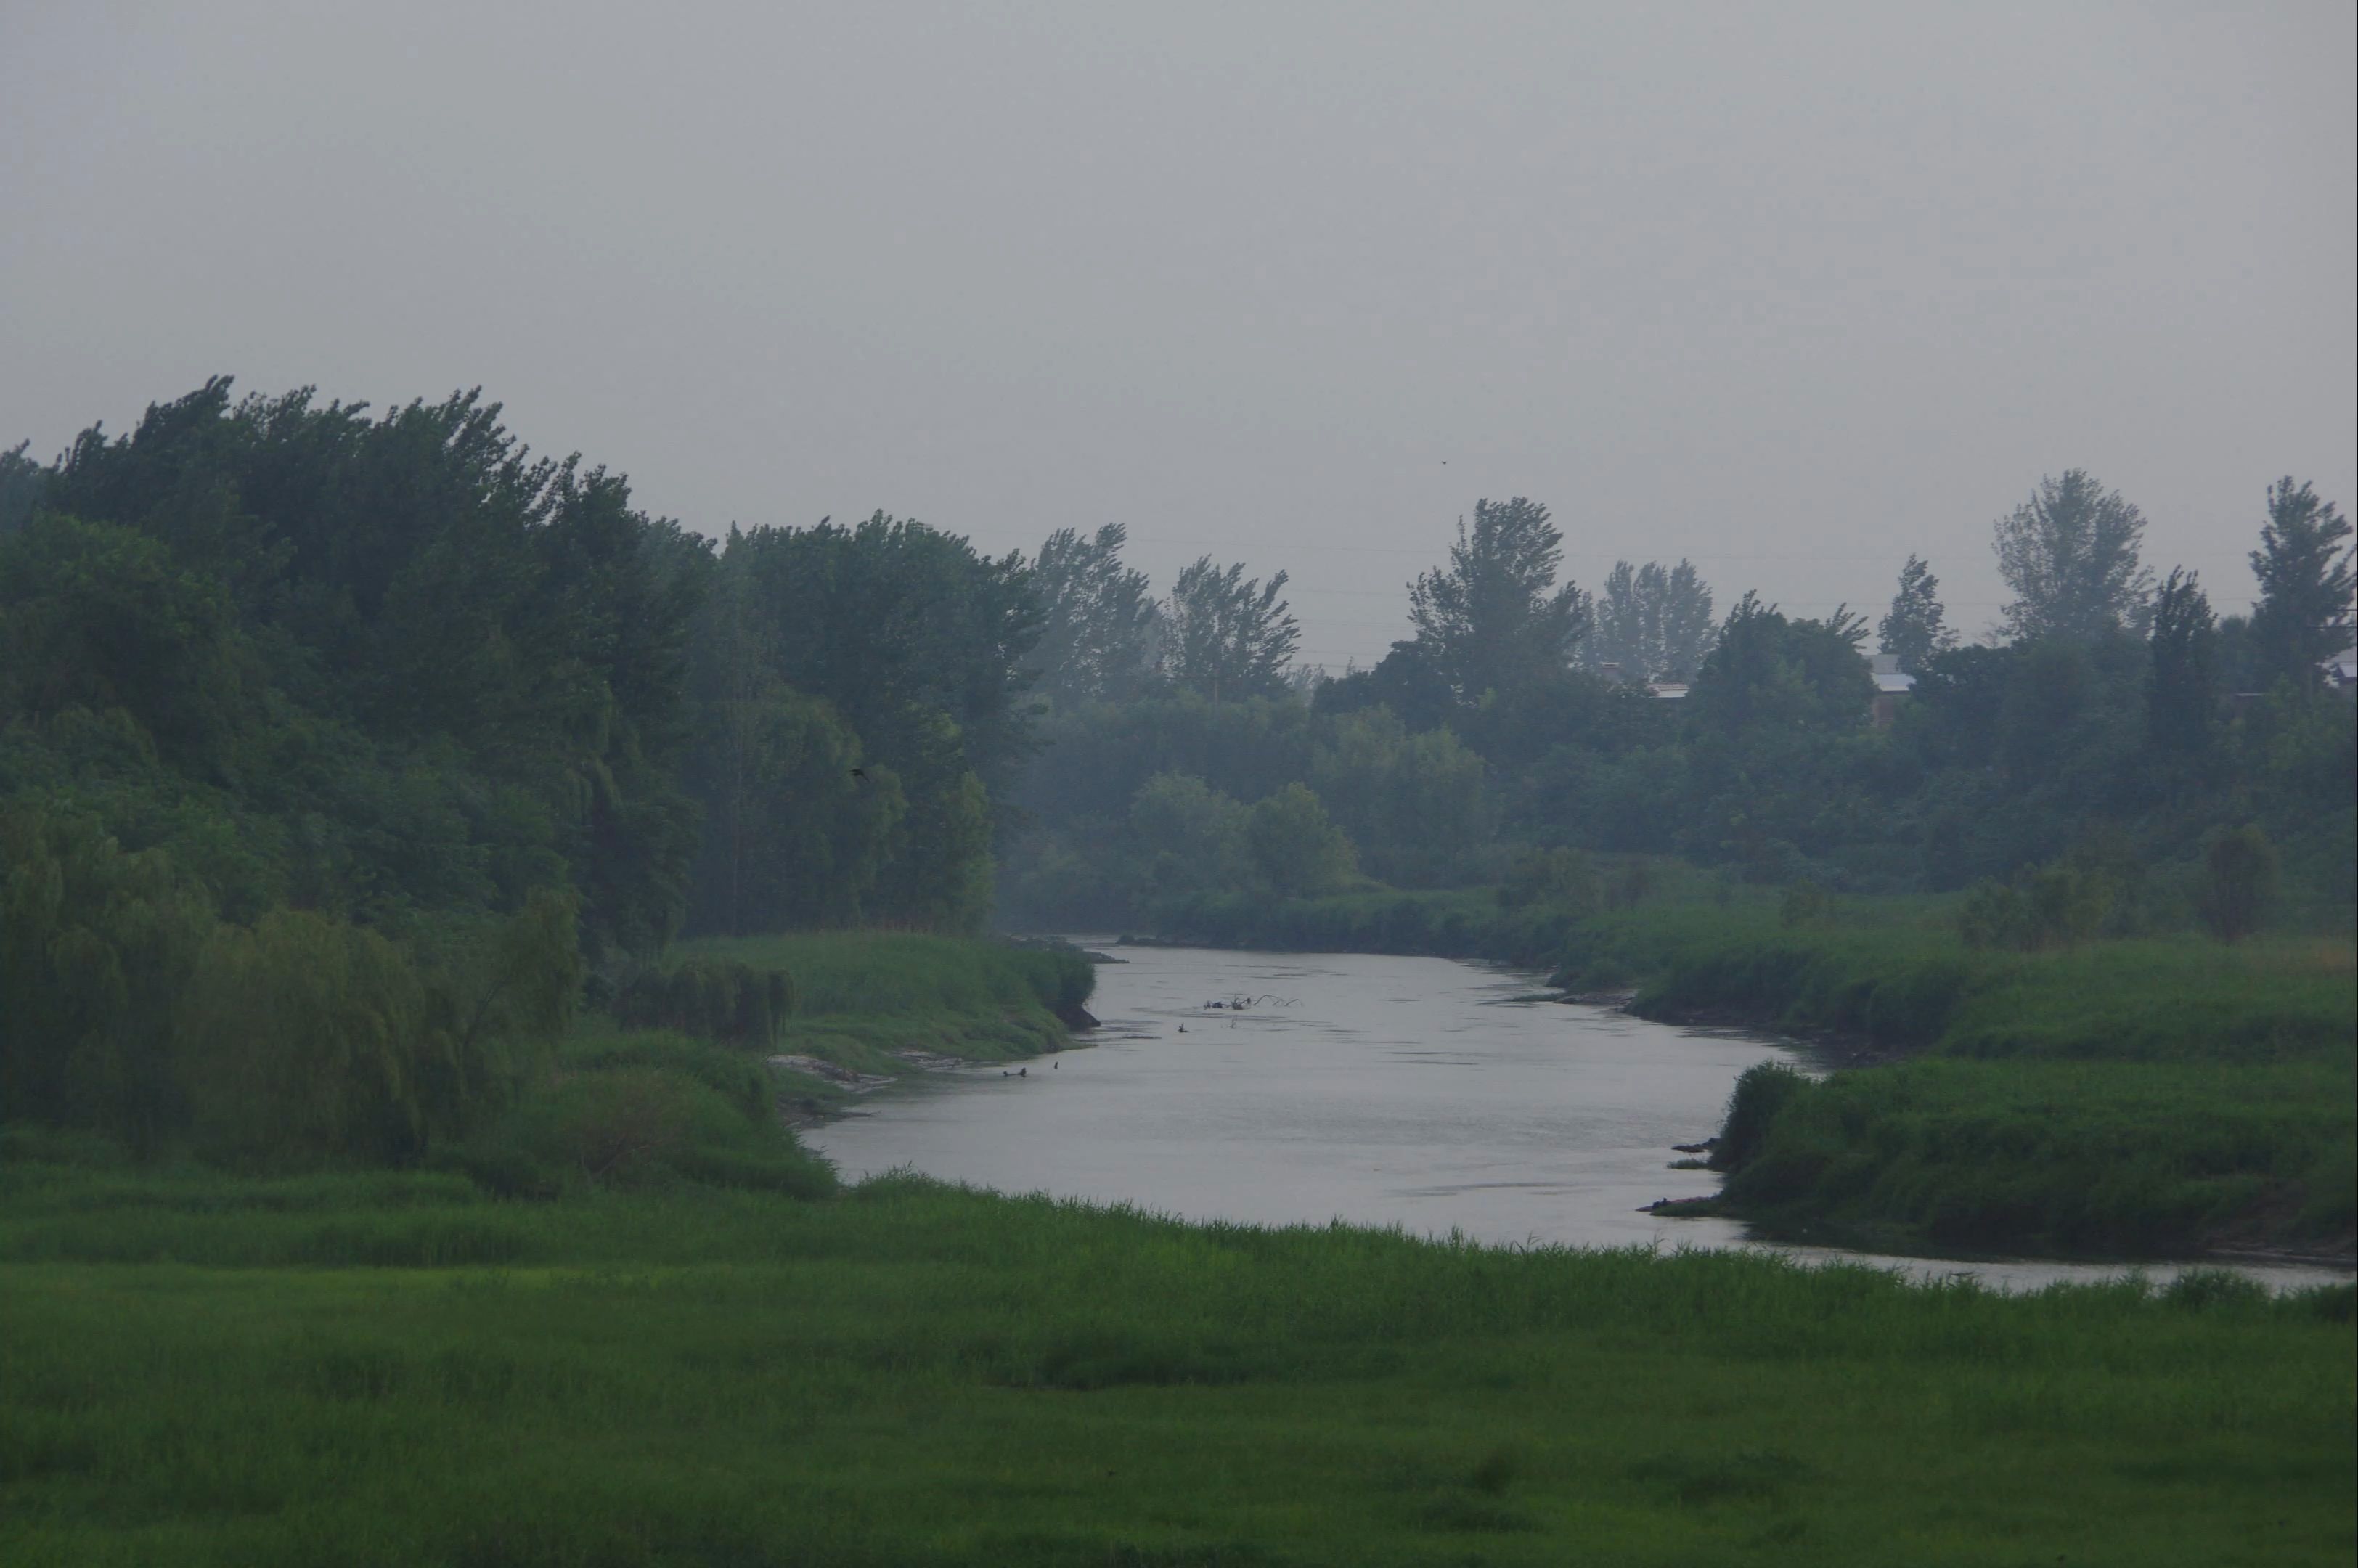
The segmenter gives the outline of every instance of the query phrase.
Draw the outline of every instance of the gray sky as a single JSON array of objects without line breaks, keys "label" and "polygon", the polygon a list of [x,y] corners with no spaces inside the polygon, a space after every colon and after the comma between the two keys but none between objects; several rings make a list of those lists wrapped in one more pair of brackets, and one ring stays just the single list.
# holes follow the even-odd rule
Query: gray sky
[{"label": "gray sky", "polygon": [[2046,472],[2085,466],[2147,512],[2148,562],[2196,566],[2223,610],[2243,606],[2265,484],[2289,470],[2352,510],[2358,468],[2358,43],[2350,3],[2173,5],[1164,5],[72,4],[0,0],[0,441],[50,454],[92,418],[114,427],[223,371],[250,391],[305,384],[380,405],[481,384],[530,442],[627,470],[644,504],[704,530],[891,511],[1027,552],[1052,528],[1124,521],[1158,589],[1199,552],[1292,571],[1308,658],[1369,661],[1402,629],[1405,579],[1434,560],[1476,496],[1532,495],[1554,508],[1574,577],[1592,587],[1616,558],[1693,557],[1726,605],[1747,585],[1807,613],[1844,599],[1879,613],[1908,550],[1927,554],[1969,632],[1996,613],[1989,526]]}]

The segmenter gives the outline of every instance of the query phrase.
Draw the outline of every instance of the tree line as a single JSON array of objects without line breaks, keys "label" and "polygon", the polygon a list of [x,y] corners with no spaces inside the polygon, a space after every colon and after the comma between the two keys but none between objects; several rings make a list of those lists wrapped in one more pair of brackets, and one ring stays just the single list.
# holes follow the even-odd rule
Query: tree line
[{"label": "tree line", "polygon": [[973,932],[989,915],[993,790],[1004,791],[1031,746],[1024,665],[1043,626],[1028,562],[982,557],[962,539],[881,514],[855,525],[738,530],[718,543],[640,511],[620,475],[525,450],[479,393],[376,412],[303,392],[240,398],[219,378],[113,436],[93,426],[50,464],[0,452],[0,1115],[99,1127],[144,1145],[188,1136],[223,1154],[409,1159],[501,1105],[531,1077],[578,998],[622,995],[676,935],[855,923]]},{"label": "tree line", "polygon": [[240,398],[219,378],[112,436],[93,426],[50,463],[0,450],[0,1081],[9,1113],[254,1150],[273,1118],[307,1147],[405,1159],[515,1092],[578,999],[621,995],[677,935],[862,925],[972,933],[986,925],[1143,918],[1163,900],[1243,888],[1294,896],[1376,882],[1416,888],[1569,877],[1567,853],[1674,853],[1750,878],[1867,888],[1954,888],[2090,856],[2116,868],[2190,860],[2224,826],[2260,823],[2297,872],[2346,903],[2353,844],[2351,711],[2314,675],[2350,636],[2350,525],[2307,485],[2271,486],[2254,562],[2263,593],[2251,615],[2218,618],[2191,574],[2145,569],[2136,508],[2077,471],[2046,482],[1995,531],[2013,600],[2000,642],[1961,646],[1927,563],[1910,557],[1879,633],[1916,678],[1896,726],[1872,728],[1864,616],[1794,617],[1747,592],[1722,614],[1691,563],[1620,564],[1594,594],[1562,579],[1562,533],[1540,503],[1482,501],[1404,596],[1410,633],[1368,670],[1303,671],[1285,574],[1199,558],[1157,596],[1115,524],[995,558],[910,518],[742,528],[714,540],[639,509],[621,475],[527,451],[476,392],[378,412],[303,392]]},{"label": "tree line", "polygon": [[[1147,920],[1160,901],[1206,891],[1333,892],[1377,881],[1419,888],[1495,881],[1554,851],[1677,855],[1749,880],[1886,892],[1955,889],[2103,861],[2113,920],[2164,919],[2153,871],[2191,868],[2223,832],[2246,827],[2280,846],[2297,892],[2310,903],[2347,905],[2357,858],[2352,805],[2358,772],[2348,694],[2329,691],[2323,665],[2352,642],[2351,524],[2310,485],[2287,478],[2266,487],[2252,562],[2261,594],[2249,614],[2217,615],[2195,573],[2176,568],[2158,580],[2141,558],[2145,519],[2135,505],[2081,470],[2048,478],[1993,528],[1993,550],[2011,594],[1997,629],[1968,645],[1949,623],[1931,564],[1909,555],[1873,636],[1911,685],[1888,727],[1877,725],[1866,615],[1795,616],[1747,591],[1722,615],[1692,564],[1618,564],[1594,595],[1562,578],[1563,535],[1541,503],[1480,501],[1437,565],[1407,585],[1408,634],[1371,668],[1289,679],[1282,668],[1230,702],[1159,675],[1148,585],[1120,564],[1120,531],[1101,530],[1088,571],[1064,579],[1053,645],[1115,651],[1049,669],[1048,744],[1015,796],[1026,817],[1001,871],[1007,915],[1030,924]],[[1248,853],[1247,812],[1297,787],[1291,815],[1327,848],[1306,881]]]}]

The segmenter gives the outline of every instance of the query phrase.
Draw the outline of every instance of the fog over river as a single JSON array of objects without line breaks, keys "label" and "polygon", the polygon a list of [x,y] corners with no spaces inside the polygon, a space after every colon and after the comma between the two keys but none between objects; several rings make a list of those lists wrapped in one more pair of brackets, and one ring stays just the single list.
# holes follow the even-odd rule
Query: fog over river
[{"label": "fog over river", "polygon": [[[1273,1224],[1347,1222],[1520,1245],[1758,1247],[1810,1258],[1863,1256],[1754,1241],[1731,1220],[1662,1218],[1640,1210],[1653,1200],[1715,1192],[1713,1173],[1671,1169],[1675,1145],[1712,1135],[1738,1074],[1760,1060],[1782,1059],[1813,1071],[1804,1047],[1645,1022],[1612,1010],[1556,1002],[1531,975],[1435,958],[1122,947],[1123,964],[1100,966],[1092,1009],[1103,1022],[1086,1047],[1028,1062],[1024,1076],[992,1066],[925,1074],[869,1098],[855,1115],[805,1135],[853,1179],[899,1167],[993,1189],[1125,1203],[1182,1217]],[[2120,1266],[1868,1258],[1925,1277],[1964,1272],[2012,1288],[2125,1272]],[[2348,1278],[2320,1268],[2247,1270],[2282,1286]],[[1206,1007],[1243,997],[1249,1008]]]}]

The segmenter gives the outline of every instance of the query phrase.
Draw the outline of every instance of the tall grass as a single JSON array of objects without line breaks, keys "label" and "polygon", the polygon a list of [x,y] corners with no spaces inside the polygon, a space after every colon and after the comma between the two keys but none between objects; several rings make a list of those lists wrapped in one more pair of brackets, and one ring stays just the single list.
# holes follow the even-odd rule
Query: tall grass
[{"label": "tall grass", "polygon": [[1487,1249],[1342,1227],[1193,1227],[1149,1216],[887,1178],[817,1204],[704,1187],[496,1204],[446,1178],[319,1177],[277,1184],[16,1164],[0,1214],[0,1561],[46,1563],[633,1564],[790,1561],[858,1563],[1973,1562],[2113,1563],[2346,1563],[2354,1535],[2352,1292],[2277,1299],[2223,1277],[2051,1291],[2020,1300],[1738,1255]]},{"label": "tall grass", "polygon": [[1564,914],[1543,907],[1505,908],[1490,890],[1427,892],[1377,890],[1314,899],[1279,900],[1243,894],[1208,894],[1175,902],[1163,912],[1157,929],[1166,936],[1212,945],[1291,951],[1349,951],[1460,957],[1486,957],[1541,967],[1551,962],[1564,938]]},{"label": "tall grass", "polygon": [[[1724,1206],[1785,1231],[1904,1248],[2012,1249],[2117,1255],[2183,1255],[2210,1248],[2346,1249],[2358,1222],[2358,1001],[2347,946],[2288,937],[2225,946],[2188,936],[2109,941],[2043,955],[1968,950],[1918,901],[1869,901],[1832,923],[1786,930],[1754,910],[1669,908],[1605,936],[1628,950],[1631,925],[1654,944],[1655,967],[1633,1010],[1652,1018],[1730,1020],[1857,1041],[1911,1058],[1795,1087],[1770,1107],[1736,1105],[1714,1162],[1732,1170]],[[1571,944],[1598,941],[1593,922]]]},{"label": "tall grass", "polygon": [[930,1012],[987,1013],[996,1010],[1037,1008],[1048,1011],[1086,1002],[1094,985],[1094,968],[1080,956],[973,939],[892,932],[816,932],[739,938],[709,938],[680,945],[679,953],[738,960],[758,968],[783,968],[792,975],[799,998],[797,1013],[805,1017],[847,1014],[885,1017]]}]

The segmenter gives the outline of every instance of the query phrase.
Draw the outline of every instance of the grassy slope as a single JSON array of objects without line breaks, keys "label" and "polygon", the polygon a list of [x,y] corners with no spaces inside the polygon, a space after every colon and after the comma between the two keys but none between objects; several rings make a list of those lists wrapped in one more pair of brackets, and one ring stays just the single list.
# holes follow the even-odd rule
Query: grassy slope
[{"label": "grassy slope", "polygon": [[1956,938],[1950,900],[1845,899],[1824,917],[1788,928],[1771,892],[1736,888],[1714,899],[1671,870],[1645,903],[1578,920],[1502,912],[1477,893],[1371,894],[1279,905],[1204,901],[1179,913],[1174,934],[1298,947],[1368,947],[1549,961],[1572,988],[1642,987],[1633,1008],[1646,1016],[1826,1034],[1902,1060],[1840,1075],[1780,1106],[1761,1158],[1730,1178],[1725,1206],[1784,1231],[1897,1248],[2015,1249],[2121,1255],[2182,1255],[2212,1246],[2346,1250],[2358,1218],[2358,957],[2348,939],[2273,937],[2229,948],[2192,936],[2101,942],[2073,952],[2027,955],[1973,952]]},{"label": "grassy slope", "polygon": [[194,1173],[138,1176],[19,1162],[0,1170],[0,1559],[13,1563],[2346,1563],[2358,1542],[2351,1291],[2271,1303],[2214,1277],[2162,1297],[2126,1286],[2010,1300],[1743,1257],[1520,1252],[1417,1243],[1376,1231],[1214,1228],[888,1180],[821,1203],[705,1190],[493,1205],[451,1176],[353,1176],[262,1184]]},{"label": "grassy slope", "polygon": [[[861,1072],[891,1076],[910,1070],[895,1051],[914,1049],[976,1061],[1009,1061],[1060,1048],[1068,1039],[1055,1010],[1086,1002],[1095,980],[1092,967],[1076,956],[1018,948],[998,943],[914,934],[864,932],[801,934],[689,942],[674,950],[680,956],[732,958],[760,968],[783,968],[794,975],[799,997],[795,1015],[780,1025],[779,1051],[813,1055]],[[824,1098],[830,1090],[821,1080],[802,1079],[805,1091]]]},{"label": "grassy slope", "polygon": [[[581,1020],[558,1049],[556,1073],[502,1118],[436,1160],[503,1195],[543,1197],[591,1186],[646,1186],[678,1182],[814,1195],[834,1190],[834,1174],[778,1122],[779,1100],[823,1112],[852,1097],[826,1076],[772,1067],[769,1051],[689,1038],[667,1030],[625,1029],[595,1013]],[[865,1074],[890,1076],[914,1071],[908,1051],[974,1060],[1004,1060],[1063,1047],[1068,1038],[1054,1010],[1087,999],[1095,972],[1077,957],[1018,949],[1000,943],[904,934],[834,933],[688,945],[687,951],[791,972],[800,998],[795,1014],[778,1022],[776,1052],[810,1056]]]},{"label": "grassy slope", "polygon": [[1727,1205],[1790,1232],[1868,1238],[1884,1244],[2160,1256],[2213,1246],[2346,1249],[2358,1209],[2358,996],[2349,944],[2284,938],[2227,948],[2190,936],[2104,942],[2076,951],[2035,955],[1975,953],[1959,944],[1934,909],[1898,900],[1859,903],[1829,923],[1788,931],[1763,911],[1662,910],[1620,944],[1656,955],[1635,1010],[1663,1018],[1740,1018],[1864,1042],[1904,1058],[1817,1084],[1781,1106],[1758,1158],[1730,1175]]}]

